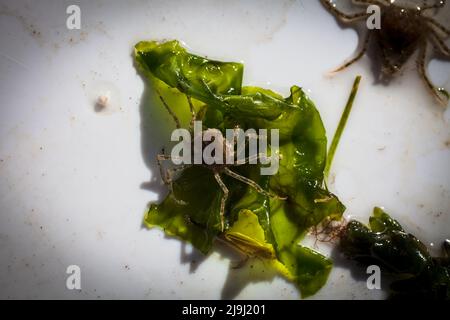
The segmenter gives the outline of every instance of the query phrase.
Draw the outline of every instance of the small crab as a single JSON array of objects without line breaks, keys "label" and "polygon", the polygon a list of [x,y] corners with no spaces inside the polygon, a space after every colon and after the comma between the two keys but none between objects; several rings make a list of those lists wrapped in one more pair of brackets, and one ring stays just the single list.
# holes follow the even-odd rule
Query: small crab
[{"label": "small crab", "polygon": [[[233,160],[233,164],[207,164],[203,162],[200,164],[195,164],[191,161],[192,164],[183,164],[170,168],[166,168],[165,172],[162,166],[162,161],[173,160],[172,156],[164,154],[164,149],[162,153],[157,155],[157,160],[163,182],[168,185],[171,195],[178,204],[187,204],[183,201],[175,198],[173,191],[173,181],[175,173],[180,171],[190,166],[202,166],[211,170],[217,183],[220,187],[223,193],[221,200],[220,211],[221,230],[224,231],[224,221],[225,207],[229,191],[222,179],[220,174],[225,174],[237,180],[250,186],[260,194],[282,200],[286,200],[286,197],[282,197],[271,193],[265,190],[254,181],[231,170],[228,166],[236,166],[251,163],[255,160],[262,159],[266,154],[259,154],[251,155],[243,159]],[[200,136],[194,136],[194,124],[196,120],[196,113],[190,96],[186,96],[190,108],[191,120],[189,126],[189,130],[191,134],[192,145],[196,139],[200,139],[206,133],[218,132],[221,140],[216,143],[223,144],[224,159],[229,152],[235,155],[234,145],[222,136],[219,130],[214,128],[209,128],[200,132]],[[177,116],[158,91],[158,95],[164,106],[173,119],[178,130],[182,127]],[[249,136],[248,139],[258,139],[260,136]],[[194,149],[194,144],[191,148]],[[239,155],[239,148],[237,152]]]},{"label": "small crab", "polygon": [[[362,43],[362,47],[356,56],[338,68],[334,72],[341,71],[360,59],[366,52],[371,39],[376,40],[377,52],[381,59],[381,78],[388,81],[399,71],[416,50],[419,50],[417,61],[417,69],[427,87],[441,104],[446,105],[449,99],[449,93],[442,88],[435,87],[426,73],[426,67],[428,60],[427,50],[430,42],[437,53],[447,60],[450,58],[450,49],[444,41],[450,36],[450,30],[427,14],[432,9],[437,10],[445,6],[447,0],[437,0],[435,4],[411,7],[401,6],[394,0],[352,0],[355,5],[377,5],[381,11],[381,29],[372,29],[368,31]],[[369,18],[372,14],[365,10],[356,13],[348,14],[338,10],[332,0],[320,0],[325,8],[345,23],[352,23]]]}]

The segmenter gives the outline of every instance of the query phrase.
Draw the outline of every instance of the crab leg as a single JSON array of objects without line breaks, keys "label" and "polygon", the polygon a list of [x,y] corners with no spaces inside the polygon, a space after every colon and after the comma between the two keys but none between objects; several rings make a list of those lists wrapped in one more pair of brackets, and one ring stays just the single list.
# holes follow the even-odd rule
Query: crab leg
[{"label": "crab leg", "polygon": [[436,31],[432,30],[431,31],[432,39],[435,40],[435,41],[437,45],[435,46],[437,50],[445,56],[450,57],[450,49],[446,44],[442,38],[438,35]]},{"label": "crab leg", "polygon": [[268,157],[263,153],[259,153],[245,158],[241,160],[239,160],[235,163],[232,165],[237,166],[250,163],[252,160],[256,160],[256,161],[261,159],[265,159]]},{"label": "crab leg", "polygon": [[170,160],[173,158],[171,156],[163,154],[158,154],[157,157],[157,162],[160,170],[160,174],[163,181],[168,187],[170,192],[170,196],[172,196],[175,201],[179,204],[184,205],[187,203],[183,201],[176,198],[173,191],[173,175],[178,171],[183,169],[187,167],[186,165],[182,165],[173,169],[169,168],[166,169],[164,173],[161,161]]},{"label": "crab leg", "polygon": [[281,197],[277,195],[274,195],[270,193],[265,190],[255,182],[252,180],[236,173],[227,168],[224,168],[224,172],[228,175],[250,186],[256,190],[258,192],[266,196],[281,199],[279,200],[283,200],[287,199],[285,197]]},{"label": "crab leg", "polygon": [[426,68],[427,48],[427,43],[422,41],[421,46],[420,53],[418,57],[417,62],[418,71],[427,86],[431,91],[436,98],[442,105],[446,105],[448,101],[448,98],[443,98],[445,97],[441,96],[439,91],[433,84],[429,78],[426,72]]},{"label": "crab leg", "polygon": [[196,115],[194,107],[190,96],[186,95],[188,102],[190,110],[191,115],[190,128],[193,128],[195,120],[196,120]]},{"label": "crab leg", "polygon": [[450,34],[450,29],[447,28],[432,18],[423,16],[425,17],[423,18],[428,21],[431,24],[442,32],[448,37]]},{"label": "crab leg", "polygon": [[355,21],[368,17],[369,15],[366,11],[362,12],[350,14],[347,14],[337,9],[333,1],[331,0],[321,0],[321,2],[328,10],[341,19],[349,22],[351,21]]},{"label": "crab leg", "polygon": [[386,0],[382,1],[376,0],[352,0],[353,3],[359,5],[376,5],[381,7],[382,6],[389,5],[390,3],[390,2]]},{"label": "crab leg", "polygon": [[221,199],[220,215],[221,223],[221,227],[222,233],[224,230],[224,221],[225,205],[228,197],[229,191],[225,184],[223,182],[219,174],[220,173],[215,172],[214,175],[215,178],[217,182],[221,188],[223,192],[223,195]]},{"label": "crab leg", "polygon": [[369,41],[370,41],[371,36],[371,32],[368,32],[365,39],[362,47],[358,54],[353,58],[352,59],[336,69],[330,72],[330,74],[332,74],[336,73],[345,69],[362,58],[362,57],[365,53],[367,50]]},{"label": "crab leg", "polygon": [[179,129],[181,128],[180,122],[178,118],[171,108],[169,106],[165,101],[163,97],[162,96],[158,90],[157,92],[159,97],[165,107],[174,120],[174,121],[178,130]]},{"label": "crab leg", "polygon": [[446,5],[446,0],[437,0],[437,2],[435,4],[421,7],[420,8],[421,11],[432,9],[436,9],[441,8]]}]

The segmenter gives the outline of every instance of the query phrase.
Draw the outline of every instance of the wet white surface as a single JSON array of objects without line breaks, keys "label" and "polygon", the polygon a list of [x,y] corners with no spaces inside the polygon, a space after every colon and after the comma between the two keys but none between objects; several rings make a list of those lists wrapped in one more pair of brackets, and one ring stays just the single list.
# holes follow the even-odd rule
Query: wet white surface
[{"label": "wet white surface", "polygon": [[[152,113],[151,127],[141,131],[141,101],[144,91],[144,83],[133,66],[131,55],[134,44],[141,40],[164,39],[181,39],[193,52],[222,60],[245,62],[244,84],[267,87],[287,95],[290,85],[298,84],[307,90],[320,111],[330,139],[335,129],[355,76],[360,73],[363,77],[354,108],[336,154],[329,186],[347,206],[346,216],[367,221],[374,205],[383,206],[411,232],[427,243],[437,244],[450,235],[450,114],[435,104],[417,76],[412,62],[388,88],[374,83],[370,59],[366,57],[344,72],[330,78],[324,75],[351,56],[359,39],[353,28],[341,29],[334,18],[316,1],[191,1],[81,1],[82,30],[67,30],[66,23],[68,1],[0,1],[0,240],[0,298],[205,298],[298,299],[298,293],[294,286],[279,278],[259,282],[250,270],[229,271],[230,257],[215,253],[205,259],[176,240],[166,238],[161,231],[142,229],[141,222],[146,204],[164,196],[163,186],[150,191],[141,187],[155,175],[152,157],[168,139],[169,128],[160,120],[163,113]],[[335,267],[326,286],[313,298],[354,299],[383,297],[384,292],[366,289],[363,273],[344,267]],[[66,290],[66,267],[73,264],[80,265],[82,273],[82,291]],[[429,65],[433,80],[440,84],[449,82],[450,64],[435,60]],[[108,105],[98,113],[95,109],[96,100],[103,95],[108,95]],[[331,248],[321,245],[320,250],[328,254]],[[251,282],[241,290],[247,279]]]}]

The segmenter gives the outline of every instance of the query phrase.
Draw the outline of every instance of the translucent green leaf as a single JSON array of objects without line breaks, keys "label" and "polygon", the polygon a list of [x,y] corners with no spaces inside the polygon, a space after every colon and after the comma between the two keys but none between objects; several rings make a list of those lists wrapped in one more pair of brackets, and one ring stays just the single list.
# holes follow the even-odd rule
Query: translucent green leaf
[{"label": "translucent green leaf", "polygon": [[[310,249],[300,246],[299,242],[310,227],[317,224],[326,218],[339,219],[345,209],[337,197],[326,190],[323,183],[323,172],[326,160],[327,141],[323,124],[319,114],[313,103],[298,86],[293,86],[289,97],[285,98],[272,91],[256,87],[242,87],[243,65],[238,63],[214,61],[187,53],[176,40],[162,43],[152,42],[141,42],[135,46],[135,58],[140,70],[153,82],[155,86],[186,124],[188,120],[188,105],[179,96],[184,94],[194,98],[198,119],[202,120],[204,126],[221,130],[238,126],[243,129],[278,129],[280,134],[279,148],[280,164],[278,172],[272,176],[261,176],[259,170],[261,165],[249,165],[233,167],[234,171],[249,178],[270,192],[288,197],[285,201],[269,199],[252,188],[228,177],[223,179],[231,193],[226,206],[226,229],[224,235],[240,250],[268,261],[271,266],[298,285],[304,297],[313,294],[323,286],[331,268],[331,261]],[[209,169],[189,168],[174,183],[174,193],[164,200],[161,205],[151,207],[145,218],[149,225],[162,227],[169,233],[192,243],[203,252],[210,250],[214,237],[220,233],[219,207],[222,194]],[[185,205],[180,205],[174,198],[184,201]],[[272,152],[269,141],[268,152]]]}]

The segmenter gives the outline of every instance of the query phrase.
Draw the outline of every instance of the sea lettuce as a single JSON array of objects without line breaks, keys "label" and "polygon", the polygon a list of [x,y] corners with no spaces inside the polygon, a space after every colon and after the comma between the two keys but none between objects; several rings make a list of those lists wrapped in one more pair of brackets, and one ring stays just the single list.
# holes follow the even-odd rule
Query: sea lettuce
[{"label": "sea lettuce", "polygon": [[[251,179],[272,193],[286,196],[286,200],[269,198],[231,178],[223,176],[230,193],[226,208],[226,228],[223,233],[220,227],[219,207],[222,193],[209,169],[198,166],[191,167],[183,171],[174,183],[173,194],[166,197],[161,204],[151,205],[144,219],[148,227],[159,226],[169,234],[190,242],[206,255],[211,249],[215,238],[219,236],[247,254],[267,261],[283,275],[297,284],[303,297],[311,296],[325,284],[333,262],[321,254],[299,244],[310,227],[318,224],[326,218],[339,219],[345,209],[342,203],[324,187],[324,170],[327,153],[327,139],[321,118],[313,103],[299,86],[292,86],[290,96],[284,98],[270,90],[254,87],[242,87],[243,65],[239,63],[215,61],[190,54],[176,41],[163,42],[140,42],[135,47],[135,60],[138,68],[180,117],[186,117],[188,108],[185,98],[180,98],[180,93],[187,95],[193,99],[198,116],[205,127],[223,130],[237,125],[244,129],[279,129],[280,135],[279,147],[280,163],[278,172],[272,176],[259,175],[260,165],[243,165],[232,169]],[[185,204],[177,203],[174,198],[183,200]],[[252,221],[245,225],[242,220]]]}]

